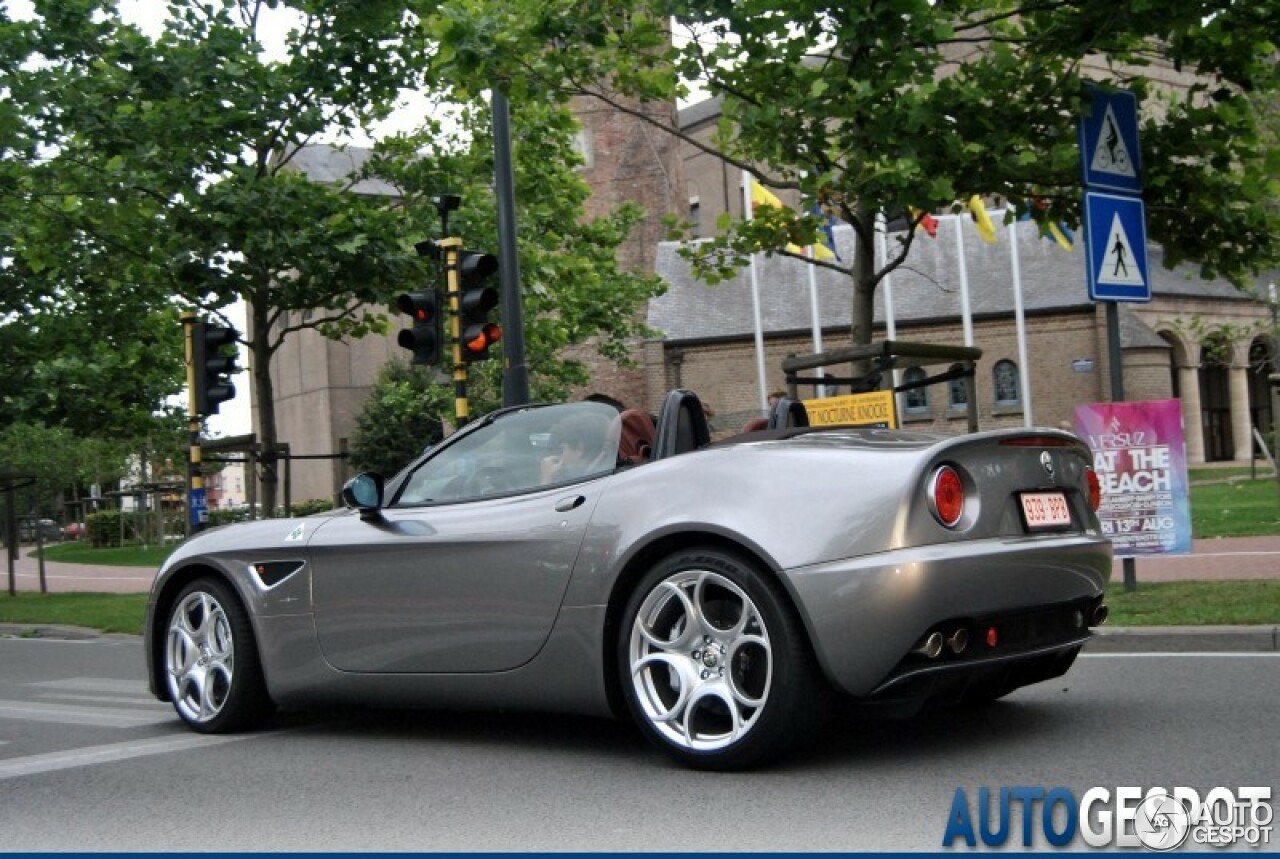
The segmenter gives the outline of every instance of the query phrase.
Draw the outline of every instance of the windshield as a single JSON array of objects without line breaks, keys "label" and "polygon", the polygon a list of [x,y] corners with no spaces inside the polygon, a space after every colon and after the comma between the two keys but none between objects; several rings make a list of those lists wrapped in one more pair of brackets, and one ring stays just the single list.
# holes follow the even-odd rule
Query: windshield
[{"label": "windshield", "polygon": [[616,409],[593,401],[535,408],[507,413],[447,446],[420,464],[409,477],[394,504],[398,506],[469,500],[524,491],[591,478],[616,469],[621,421]]}]

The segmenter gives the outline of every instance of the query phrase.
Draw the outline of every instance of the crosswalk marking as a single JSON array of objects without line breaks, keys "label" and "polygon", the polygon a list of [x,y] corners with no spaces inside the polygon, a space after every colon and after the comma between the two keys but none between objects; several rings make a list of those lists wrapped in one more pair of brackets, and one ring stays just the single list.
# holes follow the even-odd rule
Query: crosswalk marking
[{"label": "crosswalk marking", "polygon": [[117,743],[35,755],[0,761],[0,780],[22,776],[93,765],[116,762],[145,756],[197,749],[252,738],[254,734],[220,735],[202,735],[185,734],[174,737],[162,737],[145,740]]},{"label": "crosswalk marking", "polygon": [[174,716],[167,708],[162,711],[152,711],[114,707],[91,707],[31,701],[0,700],[0,718],[5,718],[79,725],[94,725],[104,727],[125,728],[161,724],[172,721]]}]

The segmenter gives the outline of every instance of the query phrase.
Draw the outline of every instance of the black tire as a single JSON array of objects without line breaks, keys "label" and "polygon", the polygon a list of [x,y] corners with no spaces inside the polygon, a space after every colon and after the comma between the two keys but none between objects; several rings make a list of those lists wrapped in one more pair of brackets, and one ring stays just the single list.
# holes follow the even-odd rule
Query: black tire
[{"label": "black tire", "polygon": [[696,548],[670,555],[645,574],[631,594],[623,614],[617,645],[617,662],[622,689],[631,717],[650,741],[685,766],[711,770],[741,770],[763,765],[811,738],[829,714],[830,689],[821,673],[801,623],[779,585],[745,557],[718,549]]},{"label": "black tire", "polygon": [[165,615],[161,644],[165,683],[176,712],[191,729],[203,733],[227,733],[252,728],[262,723],[274,710],[263,676],[256,640],[245,609],[234,589],[218,578],[201,578],[190,583],[181,590]]}]

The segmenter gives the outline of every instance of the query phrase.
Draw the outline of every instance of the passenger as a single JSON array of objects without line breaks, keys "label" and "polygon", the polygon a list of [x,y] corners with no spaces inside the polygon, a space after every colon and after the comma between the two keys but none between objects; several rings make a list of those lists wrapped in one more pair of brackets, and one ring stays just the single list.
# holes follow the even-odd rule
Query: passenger
[{"label": "passenger", "polygon": [[656,432],[655,422],[649,414],[639,409],[626,409],[621,414],[621,435],[619,447],[618,458],[620,464],[641,464],[650,461]]}]

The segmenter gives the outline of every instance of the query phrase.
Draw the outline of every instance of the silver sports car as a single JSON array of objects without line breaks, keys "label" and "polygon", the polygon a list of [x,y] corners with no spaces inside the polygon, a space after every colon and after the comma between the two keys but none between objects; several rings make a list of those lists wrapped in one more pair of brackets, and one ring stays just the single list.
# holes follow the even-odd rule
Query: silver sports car
[{"label": "silver sports car", "polygon": [[692,392],[673,391],[656,419],[591,402],[505,409],[466,426],[392,478],[360,474],[343,490],[348,509],[304,518],[260,521],[210,530],[189,541],[167,560],[152,587],[145,630],[151,689],[197,732],[227,732],[259,724],[273,709],[331,702],[451,708],[507,707],[630,717],[655,744],[686,765],[736,770],[761,764],[813,733],[839,697],[909,706],[987,701],[1065,672],[1106,612],[1103,599],[1112,553],[1095,514],[1100,492],[1089,449],[1073,435],[1055,430],[1002,430],[955,437],[901,431],[807,426],[801,404],[783,401],[767,428],[711,443],[701,404]]}]

